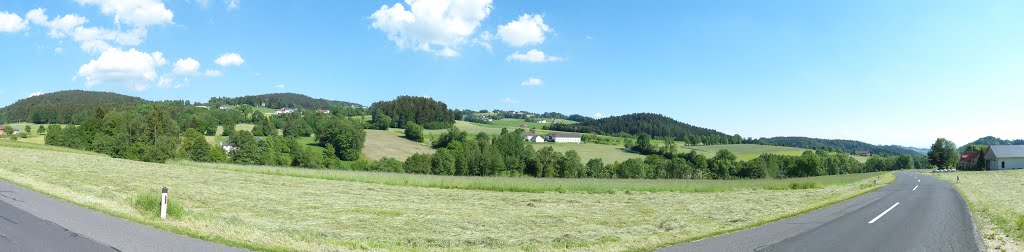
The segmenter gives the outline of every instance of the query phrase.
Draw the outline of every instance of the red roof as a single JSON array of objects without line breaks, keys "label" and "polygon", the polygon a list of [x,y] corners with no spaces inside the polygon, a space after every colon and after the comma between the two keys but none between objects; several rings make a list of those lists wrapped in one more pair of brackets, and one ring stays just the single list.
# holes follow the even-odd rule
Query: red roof
[{"label": "red roof", "polygon": [[972,151],[965,151],[961,156],[961,160],[968,159],[977,159],[979,156],[980,158],[980,153]]}]

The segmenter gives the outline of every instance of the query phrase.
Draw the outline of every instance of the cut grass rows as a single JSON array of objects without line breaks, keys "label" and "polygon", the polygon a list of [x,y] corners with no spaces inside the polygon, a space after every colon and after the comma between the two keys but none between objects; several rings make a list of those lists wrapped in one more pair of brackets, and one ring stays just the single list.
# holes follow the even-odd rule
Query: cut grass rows
[{"label": "cut grass rows", "polygon": [[[113,215],[186,235],[256,250],[277,251],[398,250],[402,251],[499,250],[539,250],[602,251],[649,250],[666,245],[753,226],[806,211],[877,188],[870,178],[848,184],[798,190],[736,190],[716,192],[681,192],[553,193],[498,192],[479,190],[459,190],[350,182],[139,162],[88,155],[40,150],[0,147],[0,152],[9,153],[13,158],[0,159],[0,178]],[[168,186],[173,198],[183,206],[185,215],[162,221],[133,205],[133,197],[141,193],[158,191],[161,186]]]},{"label": "cut grass rows", "polygon": [[1011,170],[1009,171],[979,171],[931,174],[953,184],[965,199],[974,215],[975,221],[986,247],[991,251],[1024,251],[1024,170]]}]

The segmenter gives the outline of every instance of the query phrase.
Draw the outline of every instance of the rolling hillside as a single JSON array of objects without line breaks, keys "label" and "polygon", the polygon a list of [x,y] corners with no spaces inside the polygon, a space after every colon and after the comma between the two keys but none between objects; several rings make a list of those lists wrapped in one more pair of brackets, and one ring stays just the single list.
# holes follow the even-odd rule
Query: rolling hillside
[{"label": "rolling hillside", "polygon": [[149,102],[141,98],[114,93],[77,90],[66,90],[22,99],[10,105],[0,109],[0,123],[26,122],[48,124],[76,124],[93,113],[98,108],[104,108],[140,104]]}]

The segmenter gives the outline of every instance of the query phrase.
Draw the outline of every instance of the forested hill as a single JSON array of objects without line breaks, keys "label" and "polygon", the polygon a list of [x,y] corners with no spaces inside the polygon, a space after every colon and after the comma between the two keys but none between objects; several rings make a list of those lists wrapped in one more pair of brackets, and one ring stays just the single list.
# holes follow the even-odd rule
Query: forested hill
[{"label": "forested hill", "polygon": [[5,123],[17,122],[75,124],[87,118],[99,108],[106,108],[147,103],[148,101],[138,97],[128,96],[115,93],[77,90],[67,90],[26,98],[0,109],[0,120]]},{"label": "forested hill", "polygon": [[958,148],[961,152],[965,150],[967,146],[972,145],[982,145],[986,146],[995,145],[1024,145],[1024,140],[1020,139],[1013,140],[1003,139],[991,136],[987,136],[978,139],[972,142],[962,145]]},{"label": "forested hill", "polygon": [[245,96],[235,98],[221,97],[212,97],[209,102],[212,106],[217,106],[225,104],[230,105],[240,105],[245,104],[256,107],[283,108],[326,109],[330,109],[336,106],[353,107],[351,106],[362,107],[361,105],[355,103],[314,98],[305,95],[293,93],[274,93],[268,94]]},{"label": "forested hill", "polygon": [[676,141],[691,144],[701,143],[706,144],[724,144],[741,143],[742,139],[739,135],[731,136],[711,129],[703,128],[680,122],[671,118],[659,114],[647,113],[636,113],[619,116],[615,116],[574,124],[553,124],[547,128],[553,130],[614,135],[624,133],[632,135],[637,135],[644,133],[656,138],[665,137],[673,137]]},{"label": "forested hill", "polygon": [[758,140],[763,144],[767,144],[796,147],[810,149],[829,149],[840,152],[853,153],[856,151],[870,151],[872,155],[900,155],[921,156],[922,154],[912,150],[895,145],[887,146],[874,145],[858,141],[850,140],[828,139],[823,139],[803,137],[773,137],[771,138],[762,138]]}]

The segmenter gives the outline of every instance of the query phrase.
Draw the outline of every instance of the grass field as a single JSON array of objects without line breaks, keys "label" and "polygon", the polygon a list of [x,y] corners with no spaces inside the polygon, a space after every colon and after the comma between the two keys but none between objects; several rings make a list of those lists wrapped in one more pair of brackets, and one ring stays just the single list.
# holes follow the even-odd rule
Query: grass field
[{"label": "grass field", "polygon": [[[415,251],[432,250],[552,250],[597,251],[651,250],[658,247],[750,227],[833,203],[876,188],[869,179],[849,184],[797,190],[739,190],[723,192],[695,193],[690,192],[546,193],[503,192],[398,186],[262,174],[176,165],[154,164],[71,153],[0,147],[0,151],[15,158],[0,159],[0,178],[113,215],[178,233],[256,250],[282,251],[387,250]],[[135,206],[133,200],[162,187],[170,188],[170,199],[183,207],[184,214],[176,218],[161,220]]]},{"label": "grass field", "polygon": [[644,156],[639,154],[625,151],[624,147],[616,145],[590,144],[553,143],[530,143],[536,151],[544,147],[550,146],[555,150],[563,153],[569,150],[574,150],[580,155],[581,159],[584,163],[593,158],[601,158],[603,162],[607,163],[620,162],[632,158],[644,158]]},{"label": "grass field", "polygon": [[416,153],[425,153],[430,154],[435,153],[433,149],[421,143],[417,143],[401,137],[394,133],[382,130],[363,130],[367,133],[362,152],[365,157],[370,160],[378,160],[384,157],[390,157],[402,161]]},{"label": "grass field", "polygon": [[[1008,171],[980,171],[931,174],[953,183],[969,204],[979,231],[986,246],[989,251],[1024,251],[1024,170],[1012,170]],[[959,176],[959,182],[955,181]]]}]

